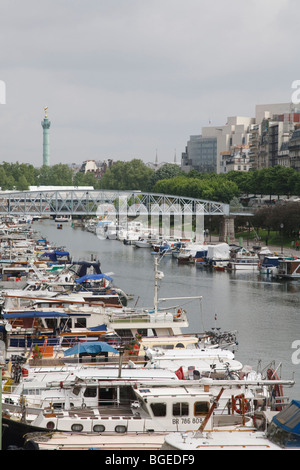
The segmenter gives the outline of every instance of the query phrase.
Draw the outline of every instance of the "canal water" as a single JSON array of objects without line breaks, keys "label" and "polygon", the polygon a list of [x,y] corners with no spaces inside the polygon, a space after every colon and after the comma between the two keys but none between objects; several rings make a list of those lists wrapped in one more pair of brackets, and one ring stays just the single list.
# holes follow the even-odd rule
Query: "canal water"
[{"label": "canal water", "polygon": [[[202,296],[202,300],[187,301],[185,307],[188,314],[189,326],[185,333],[195,333],[209,330],[213,327],[218,327],[225,331],[237,330],[238,347],[236,351],[236,359],[251,366],[256,370],[259,363],[264,367],[274,360],[276,365],[282,364],[281,375],[283,379],[293,379],[297,382],[292,389],[286,389],[289,398],[300,399],[300,281],[273,281],[254,272],[242,273],[215,272],[190,265],[179,265],[178,261],[167,255],[160,260],[159,270],[165,274],[160,284],[159,297],[175,297]],[[64,246],[71,254],[74,260],[91,260],[92,256],[100,260],[102,272],[111,273],[115,284],[129,294],[135,295],[131,305],[153,307],[154,287],[154,265],[151,250],[125,245],[119,241],[99,239],[96,235],[79,228],[74,228],[68,223],[63,225],[63,229],[58,231],[55,221],[45,220],[41,222],[34,222],[33,229],[38,231],[56,246]]]}]

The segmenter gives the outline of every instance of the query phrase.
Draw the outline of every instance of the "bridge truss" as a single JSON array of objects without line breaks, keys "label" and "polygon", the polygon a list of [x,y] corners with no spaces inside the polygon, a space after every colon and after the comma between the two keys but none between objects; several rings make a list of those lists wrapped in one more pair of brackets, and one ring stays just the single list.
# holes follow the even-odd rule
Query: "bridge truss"
[{"label": "bridge truss", "polygon": [[137,191],[85,190],[67,189],[53,190],[6,192],[0,193],[0,216],[9,215],[20,216],[24,215],[75,216],[88,216],[105,215],[105,211],[114,210],[117,215],[135,215],[141,212],[155,215],[168,214],[197,214],[214,216],[217,215],[229,215],[230,212],[229,205],[218,202],[161,194],[144,193]]}]

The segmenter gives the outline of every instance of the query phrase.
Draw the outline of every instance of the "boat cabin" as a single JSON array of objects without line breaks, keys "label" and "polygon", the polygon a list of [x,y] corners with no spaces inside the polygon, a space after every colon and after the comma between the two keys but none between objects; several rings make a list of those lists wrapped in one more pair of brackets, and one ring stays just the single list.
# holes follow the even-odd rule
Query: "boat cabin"
[{"label": "boat cabin", "polygon": [[275,416],[273,418],[271,424],[268,429],[267,436],[270,441],[278,445],[283,448],[300,448],[300,401],[292,400],[289,406]]},{"label": "boat cabin", "polygon": [[280,279],[289,278],[291,279],[300,277],[300,259],[285,259],[280,262],[278,269],[277,277]]}]

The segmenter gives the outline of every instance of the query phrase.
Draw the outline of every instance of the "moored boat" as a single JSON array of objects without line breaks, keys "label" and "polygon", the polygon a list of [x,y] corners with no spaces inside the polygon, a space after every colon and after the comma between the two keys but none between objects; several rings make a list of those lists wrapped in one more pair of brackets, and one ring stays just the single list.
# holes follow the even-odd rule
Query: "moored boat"
[{"label": "moored boat", "polygon": [[[227,430],[233,431],[242,426],[251,432],[254,426],[253,417],[255,412],[264,410],[267,414],[271,412],[269,386],[271,381],[260,379],[238,381],[210,380],[196,381],[167,380],[163,382],[152,380],[147,384],[147,380],[134,382],[118,380],[99,383],[95,380],[83,381],[83,375],[78,382],[75,375],[70,383],[66,380],[57,385],[53,384],[52,394],[57,394],[59,389],[64,408],[45,407],[31,423],[35,426],[41,426],[49,430],[53,439],[50,448],[56,440],[64,438],[65,448],[72,445],[73,436],[81,436],[81,448],[85,448],[88,441],[100,446],[104,437],[120,435],[127,436],[138,434],[147,442],[149,435],[160,435],[162,445],[166,434],[179,431],[186,432],[204,426],[207,432]],[[79,408],[75,403],[69,408],[71,397],[81,403]],[[47,449],[47,438],[41,448]],[[87,406],[82,407],[82,398]],[[88,406],[93,401],[98,405]],[[32,440],[37,443],[36,437]],[[218,406],[213,405],[217,402]]]},{"label": "moored boat", "polygon": [[276,275],[276,278],[281,279],[296,279],[300,278],[300,258],[294,258],[290,259],[282,259],[278,267],[278,271]]},{"label": "moored boat", "polygon": [[289,406],[273,416],[264,412],[257,414],[256,419],[261,423],[258,429],[255,426],[251,429],[244,426],[237,426],[235,430],[227,430],[209,431],[205,430],[201,431],[190,431],[182,433],[173,433],[167,436],[161,450],[170,451],[187,451],[191,452],[195,451],[212,450],[278,450],[300,450],[300,401],[292,400]]}]

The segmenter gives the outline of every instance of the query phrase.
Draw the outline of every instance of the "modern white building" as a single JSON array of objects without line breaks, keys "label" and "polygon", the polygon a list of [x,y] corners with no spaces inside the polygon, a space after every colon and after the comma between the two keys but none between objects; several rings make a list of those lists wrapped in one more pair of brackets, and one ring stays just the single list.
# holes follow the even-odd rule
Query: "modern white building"
[{"label": "modern white building", "polygon": [[[218,173],[224,173],[233,168],[237,171],[246,171],[267,168],[284,162],[284,166],[292,166],[288,159],[288,143],[295,129],[295,125],[300,122],[299,106],[292,103],[279,103],[275,104],[264,104],[256,105],[255,112],[255,117],[235,116],[228,117],[226,124],[222,126],[207,126],[202,128],[201,135],[190,137],[185,151],[182,155],[181,166],[184,171],[195,169],[201,172],[214,171]],[[240,158],[236,149],[243,149],[243,162]]]},{"label": "modern white building", "polygon": [[[232,117],[228,117],[226,124],[222,126],[211,126],[203,127],[201,136],[191,136],[187,146],[186,151],[182,156],[182,169],[188,171],[193,168],[199,171],[214,171],[219,174],[227,171],[224,165],[224,157],[230,155],[235,148],[243,146],[246,148],[249,144],[250,132],[251,127],[255,122],[255,118],[247,117],[236,116]],[[197,143],[197,155],[195,149]],[[209,170],[206,169],[208,165],[209,160]]]}]

